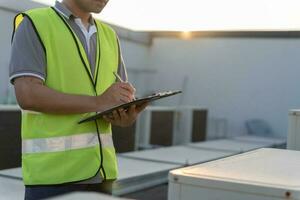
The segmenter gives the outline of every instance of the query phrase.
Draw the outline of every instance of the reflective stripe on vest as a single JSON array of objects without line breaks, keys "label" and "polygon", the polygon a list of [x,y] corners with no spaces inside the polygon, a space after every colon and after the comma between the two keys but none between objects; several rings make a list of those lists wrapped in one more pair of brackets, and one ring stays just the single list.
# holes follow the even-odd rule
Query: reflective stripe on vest
[{"label": "reflective stripe on vest", "polygon": [[[98,142],[98,138],[97,133],[84,133],[86,134],[82,134],[67,136],[48,138],[31,139],[27,139],[22,141],[22,153],[39,153],[56,152],[77,149],[86,148],[95,146],[99,144]],[[112,134],[100,134],[100,138],[102,147],[113,147],[113,145]]]}]

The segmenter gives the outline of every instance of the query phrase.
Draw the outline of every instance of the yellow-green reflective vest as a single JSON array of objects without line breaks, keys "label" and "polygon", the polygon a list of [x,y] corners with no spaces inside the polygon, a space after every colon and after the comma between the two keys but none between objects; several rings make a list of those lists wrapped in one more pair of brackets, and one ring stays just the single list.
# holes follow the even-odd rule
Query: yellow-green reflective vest
[{"label": "yellow-green reflective vest", "polygon": [[[25,185],[35,185],[58,184],[80,181],[93,177],[100,171],[100,173],[104,179],[117,179],[117,167],[115,151],[112,140],[111,125],[101,120],[80,124],[76,123],[85,116],[84,114],[62,115],[28,112],[24,111],[22,114],[22,167],[23,177]],[[64,18],[57,13],[53,8],[42,8],[27,11],[16,16],[15,21],[15,29],[25,15],[30,19],[46,53],[47,67],[47,76],[45,82],[46,86],[62,93],[93,96],[102,94],[115,80],[113,72],[117,70],[118,62],[118,45],[115,32],[107,25],[97,20],[95,22],[97,29],[97,58],[94,76],[92,75],[87,56],[81,43]]]}]

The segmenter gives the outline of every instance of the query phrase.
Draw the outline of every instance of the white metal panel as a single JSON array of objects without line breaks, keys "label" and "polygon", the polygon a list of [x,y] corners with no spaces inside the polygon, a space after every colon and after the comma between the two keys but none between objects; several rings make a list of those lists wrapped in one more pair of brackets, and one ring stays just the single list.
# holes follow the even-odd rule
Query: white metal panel
[{"label": "white metal panel", "polygon": [[260,136],[248,135],[243,135],[241,136],[237,136],[232,138],[232,139],[240,141],[249,142],[260,143],[264,144],[268,144],[275,147],[283,145],[286,143],[286,139],[284,138],[265,137]]},{"label": "white metal panel", "polygon": [[182,184],[181,189],[181,195],[182,199],[197,199],[196,195],[200,195],[205,199],[219,199],[226,200],[241,199],[245,200],[272,199],[300,199],[300,175],[299,171],[300,161],[300,152],[296,151],[277,149],[261,149],[254,151],[194,166],[171,171],[169,177],[169,183],[171,184],[175,183]]},{"label": "white metal panel", "polygon": [[300,110],[290,110],[288,119],[289,119],[288,135],[287,144],[287,149],[298,150],[300,150]]},{"label": "white metal panel", "polygon": [[193,107],[185,107],[181,106],[177,108],[175,125],[173,133],[173,144],[175,145],[186,144],[190,142],[191,142],[192,135],[192,131],[193,113]]},{"label": "white metal panel", "polygon": [[6,178],[0,175],[0,199],[3,200],[1,199],[5,200],[24,199],[24,196],[25,188],[23,183],[22,180],[18,180],[9,178]]},{"label": "white metal panel", "polygon": [[180,167],[180,165],[164,164],[166,163],[155,162],[140,160],[129,158],[123,158],[119,156],[118,158],[119,168],[119,178],[113,183],[113,187],[111,193],[115,195],[121,195],[141,190],[158,185],[163,183],[167,183],[167,176],[169,171],[176,168]]},{"label": "white metal panel", "polygon": [[[195,200],[199,199],[208,200],[283,200],[283,198],[274,197],[270,196],[265,196],[258,194],[251,193],[237,192],[235,191],[225,190],[221,192],[216,192],[216,190],[212,188],[204,188],[206,187],[201,188],[191,185],[182,185],[180,189],[180,191],[181,191],[179,195],[178,200]],[[173,200],[170,197],[169,200]]]},{"label": "white metal panel", "polygon": [[163,171],[168,171],[172,169],[180,167],[180,165],[170,164],[155,162],[141,160],[133,159],[118,156],[118,160],[119,176],[118,178],[119,180],[131,178],[141,176],[143,176],[147,174],[152,174]]},{"label": "white metal panel", "polygon": [[146,108],[139,116],[137,119],[136,123],[135,142],[135,150],[138,150],[139,147],[142,147],[149,146],[150,140],[150,135],[151,117],[151,111],[150,111]]},{"label": "white metal panel", "polygon": [[207,110],[207,108],[205,108],[197,106],[179,106],[173,108],[176,109],[175,124],[173,136],[173,144],[176,145],[188,144],[189,143],[192,141],[192,137],[193,117],[193,112],[196,111],[203,110]]},{"label": "white metal panel", "polygon": [[223,151],[235,152],[237,153],[244,152],[256,149],[265,147],[269,147],[271,146],[270,144],[262,143],[256,143],[250,142],[240,141],[229,139],[220,139],[216,140],[213,140],[195,143],[190,143],[189,146],[194,147],[201,149],[209,149],[214,150],[212,149]]},{"label": "white metal panel", "polygon": [[168,188],[168,199],[171,200],[179,200],[181,199],[180,194],[181,196],[181,184],[176,183],[172,182],[171,184],[169,181]]},{"label": "white metal panel", "polygon": [[10,176],[15,178],[19,178],[22,179],[22,172],[21,168],[12,168],[10,169],[0,170],[0,176],[2,175],[6,176]]},{"label": "white metal panel", "polygon": [[125,153],[119,155],[123,156],[147,160],[158,161],[164,163],[172,163],[176,164],[187,165],[205,162],[232,155],[235,153],[231,152],[224,152],[212,150],[206,150],[186,147],[184,146],[176,146],[172,147],[168,147],[149,150],[133,152]]},{"label": "white metal panel", "polygon": [[22,175],[21,168],[14,168],[10,169],[0,170],[0,199],[24,199],[25,188],[22,179]]},{"label": "white metal panel", "polygon": [[148,106],[139,116],[136,123],[136,136],[135,140],[136,140],[135,144],[135,148],[137,151],[139,147],[146,148],[151,148],[150,140],[151,136],[151,125],[152,113],[157,111],[162,112],[174,112],[173,120],[174,120],[173,126],[173,130],[176,129],[176,123],[177,119],[175,114],[176,112],[176,107],[164,106]]}]

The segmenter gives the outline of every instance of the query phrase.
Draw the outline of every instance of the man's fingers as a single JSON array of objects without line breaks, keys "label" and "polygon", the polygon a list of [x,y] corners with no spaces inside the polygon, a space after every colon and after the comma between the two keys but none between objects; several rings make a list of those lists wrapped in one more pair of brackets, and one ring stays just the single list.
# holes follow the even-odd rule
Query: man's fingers
[{"label": "man's fingers", "polygon": [[111,118],[107,116],[103,116],[103,119],[107,122],[112,123],[113,122],[113,118],[112,120]]},{"label": "man's fingers", "polygon": [[131,101],[127,96],[123,96],[123,94],[120,98],[120,101],[123,103],[127,103]]},{"label": "man's fingers", "polygon": [[136,105],[132,105],[132,107],[131,105],[128,111],[128,114],[131,116],[136,114]]},{"label": "man's fingers", "polygon": [[127,120],[128,116],[125,110],[124,109],[120,109],[118,110],[120,115],[121,120]]},{"label": "man's fingers", "polygon": [[132,101],[134,97],[133,95],[127,92],[122,92],[121,94],[122,96],[127,98],[129,103],[131,101]]},{"label": "man's fingers", "polygon": [[138,113],[145,109],[149,104],[147,101],[146,103],[144,103],[136,107],[136,110]]},{"label": "man's fingers", "polygon": [[128,91],[133,94],[135,93],[136,89],[129,83],[120,83],[120,87]]},{"label": "man's fingers", "polygon": [[115,110],[112,112],[114,120],[120,120],[120,116],[118,111]]}]

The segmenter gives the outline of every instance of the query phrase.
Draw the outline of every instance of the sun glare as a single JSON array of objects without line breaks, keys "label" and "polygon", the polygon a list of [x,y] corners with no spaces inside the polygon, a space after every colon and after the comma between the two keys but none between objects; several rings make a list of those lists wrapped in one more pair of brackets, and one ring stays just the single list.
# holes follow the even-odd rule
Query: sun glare
[{"label": "sun glare", "polygon": [[[299,13],[300,4],[300,0],[183,0],[185,1],[174,0],[110,0],[105,9],[100,14],[94,15],[98,18],[109,23],[133,30],[144,31],[190,31],[213,30],[300,30],[300,11]],[[54,0],[34,0],[48,4],[53,4]]]}]

